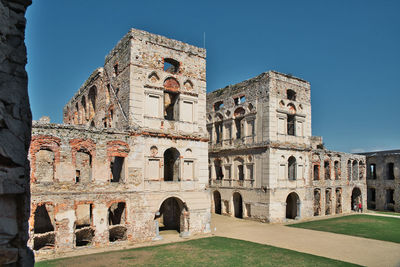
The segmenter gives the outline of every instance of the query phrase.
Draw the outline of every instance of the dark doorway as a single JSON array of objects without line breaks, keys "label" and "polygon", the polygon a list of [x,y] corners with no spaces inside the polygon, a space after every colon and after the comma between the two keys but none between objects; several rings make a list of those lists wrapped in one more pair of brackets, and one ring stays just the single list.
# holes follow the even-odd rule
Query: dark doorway
[{"label": "dark doorway", "polygon": [[214,191],[213,195],[214,199],[214,210],[216,214],[221,214],[221,196],[219,192],[218,191]]},{"label": "dark doorway", "polygon": [[237,218],[243,218],[243,209],[242,198],[240,194],[241,193],[235,192],[233,195],[234,212],[234,216]]},{"label": "dark doorway", "polygon": [[293,192],[289,194],[286,200],[286,218],[291,219],[295,219],[298,215],[299,217],[300,205],[300,201],[298,195],[295,193]]}]

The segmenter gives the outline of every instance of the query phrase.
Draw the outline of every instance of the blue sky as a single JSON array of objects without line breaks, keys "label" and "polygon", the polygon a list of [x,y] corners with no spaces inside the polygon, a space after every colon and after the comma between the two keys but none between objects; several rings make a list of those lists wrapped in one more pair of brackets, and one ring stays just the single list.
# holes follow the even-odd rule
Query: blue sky
[{"label": "blue sky", "polygon": [[325,145],[330,149],[348,152],[357,152],[400,148],[399,102],[400,98],[400,1],[393,0],[371,1],[364,0],[308,1],[160,1],[128,1],[72,0],[68,1],[36,0],[27,10],[26,40],[28,52],[29,93],[34,120],[48,114],[53,122],[62,123],[62,109],[94,69],[103,65],[105,56],[130,28],[137,28],[203,47],[203,33],[206,32],[207,66],[207,90],[211,91],[255,76],[269,70],[288,73],[311,82],[312,106],[312,135],[323,136]]}]

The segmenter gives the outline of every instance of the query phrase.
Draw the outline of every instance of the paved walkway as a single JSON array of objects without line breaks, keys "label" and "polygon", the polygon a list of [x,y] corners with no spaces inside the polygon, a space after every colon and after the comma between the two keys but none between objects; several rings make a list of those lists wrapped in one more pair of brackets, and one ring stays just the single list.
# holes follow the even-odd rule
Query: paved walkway
[{"label": "paved walkway", "polygon": [[263,223],[252,221],[233,218],[225,216],[212,214],[212,233],[218,236],[233,238],[289,249],[325,257],[344,261],[366,266],[400,266],[400,244],[344,235],[298,228],[294,228],[281,225]]}]

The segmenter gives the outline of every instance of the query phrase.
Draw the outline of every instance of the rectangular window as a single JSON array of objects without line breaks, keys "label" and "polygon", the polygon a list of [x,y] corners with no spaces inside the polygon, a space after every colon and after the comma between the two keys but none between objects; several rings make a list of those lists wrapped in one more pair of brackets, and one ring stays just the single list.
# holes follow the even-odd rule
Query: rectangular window
[{"label": "rectangular window", "polygon": [[160,117],[159,110],[159,103],[160,99],[159,96],[152,95],[148,95],[148,100],[146,106],[147,111],[146,113],[148,116],[157,118]]},{"label": "rectangular window", "polygon": [[278,121],[278,133],[281,134],[285,134],[285,119],[283,118],[279,118]]},{"label": "rectangular window", "polygon": [[194,165],[193,161],[185,160],[184,163],[184,179],[187,180],[193,180],[194,174]]},{"label": "rectangular window", "polygon": [[293,115],[288,115],[287,118],[287,134],[290,135],[294,136],[295,134],[295,116]]},{"label": "rectangular window", "polygon": [[319,180],[319,165],[314,165],[313,168],[313,180]]},{"label": "rectangular window", "polygon": [[117,183],[124,180],[125,173],[124,169],[125,165],[124,157],[112,157],[110,164],[111,176],[112,174],[111,182],[113,182]]},{"label": "rectangular window", "polygon": [[387,179],[390,180],[394,180],[394,163],[388,163],[387,166]]},{"label": "rectangular window", "polygon": [[185,101],[183,101],[182,113],[182,120],[188,122],[193,122],[193,102]]},{"label": "rectangular window", "polygon": [[253,165],[247,165],[247,179],[253,180],[254,179],[253,176]]},{"label": "rectangular window", "polygon": [[376,164],[370,164],[369,167],[369,179],[376,179]]},{"label": "rectangular window", "polygon": [[326,180],[330,179],[331,178],[330,171],[330,163],[329,161],[325,161],[324,163],[325,179]]},{"label": "rectangular window", "polygon": [[230,175],[231,166],[225,166],[225,178],[230,179],[231,179],[231,173]]},{"label": "rectangular window", "polygon": [[160,167],[159,163],[159,159],[149,159],[148,164],[148,178],[153,179],[159,179],[159,171]]},{"label": "rectangular window", "polygon": [[244,174],[243,165],[238,165],[238,179],[243,181],[244,179]]}]

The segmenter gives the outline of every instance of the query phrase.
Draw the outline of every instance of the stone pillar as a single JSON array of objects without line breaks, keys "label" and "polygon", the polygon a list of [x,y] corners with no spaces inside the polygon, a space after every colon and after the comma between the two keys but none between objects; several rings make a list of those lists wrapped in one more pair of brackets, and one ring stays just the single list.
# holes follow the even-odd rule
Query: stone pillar
[{"label": "stone pillar", "polygon": [[0,265],[27,266],[34,266],[33,252],[27,247],[28,233],[28,221],[30,214],[30,167],[27,158],[31,137],[31,123],[32,119],[27,90],[27,75],[25,68],[27,60],[24,39],[26,21],[25,16],[26,8],[31,4],[31,0],[0,0],[0,85],[0,160],[2,167],[0,175]]}]

